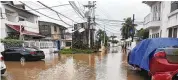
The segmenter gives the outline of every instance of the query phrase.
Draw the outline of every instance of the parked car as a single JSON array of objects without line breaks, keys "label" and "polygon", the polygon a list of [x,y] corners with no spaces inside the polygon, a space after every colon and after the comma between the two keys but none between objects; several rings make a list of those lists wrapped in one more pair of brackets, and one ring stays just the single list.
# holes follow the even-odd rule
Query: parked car
[{"label": "parked car", "polygon": [[23,62],[27,60],[40,60],[45,58],[45,55],[43,51],[37,49],[31,48],[17,47],[14,47],[7,49],[4,51],[0,53],[3,55],[5,61],[8,60],[15,61],[13,60],[19,61],[19,60]]},{"label": "parked car", "polygon": [[128,57],[128,63],[134,67],[140,68],[138,69],[140,70],[147,71],[151,77],[152,80],[178,80],[178,39],[176,38],[156,38],[154,39],[146,39],[142,41],[135,47],[129,52]]},{"label": "parked car", "polygon": [[0,53],[0,60],[1,70],[1,74],[4,74],[6,70],[6,66],[4,62],[4,58]]}]

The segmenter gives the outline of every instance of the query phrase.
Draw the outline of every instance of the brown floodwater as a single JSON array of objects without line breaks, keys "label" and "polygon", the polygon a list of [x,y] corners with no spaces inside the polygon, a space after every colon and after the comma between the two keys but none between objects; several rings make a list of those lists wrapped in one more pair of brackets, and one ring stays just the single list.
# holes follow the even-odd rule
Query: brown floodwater
[{"label": "brown floodwater", "polygon": [[126,57],[128,57],[126,55],[122,53],[119,47],[114,47],[116,48],[110,48],[107,53],[103,53],[85,54],[60,54],[62,55],[54,54],[47,54],[45,59],[41,61],[36,61],[26,62],[23,64],[17,61],[5,61],[5,63],[7,67],[7,71],[2,77],[1,75],[1,80],[144,80],[148,78],[141,74],[143,73],[134,71],[129,65],[127,65]]}]

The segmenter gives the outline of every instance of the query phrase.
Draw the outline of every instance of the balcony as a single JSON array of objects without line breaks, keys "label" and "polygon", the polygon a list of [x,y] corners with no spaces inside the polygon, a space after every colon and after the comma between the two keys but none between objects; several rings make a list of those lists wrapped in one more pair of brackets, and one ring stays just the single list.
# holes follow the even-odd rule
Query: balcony
[{"label": "balcony", "polygon": [[151,13],[147,15],[144,19],[144,26],[149,29],[150,28],[157,28],[161,26],[160,16],[159,13],[155,13],[155,18],[154,16],[153,18]]},{"label": "balcony", "polygon": [[24,26],[26,30],[33,32],[39,33],[39,28],[37,23],[33,23],[28,21],[20,21],[20,24]]},{"label": "balcony", "polygon": [[178,7],[174,5],[175,3],[176,2],[178,3],[176,0],[175,2],[174,1],[171,5],[171,11],[168,15],[168,29],[170,27],[177,26],[178,24],[178,16],[177,18],[178,14]]}]

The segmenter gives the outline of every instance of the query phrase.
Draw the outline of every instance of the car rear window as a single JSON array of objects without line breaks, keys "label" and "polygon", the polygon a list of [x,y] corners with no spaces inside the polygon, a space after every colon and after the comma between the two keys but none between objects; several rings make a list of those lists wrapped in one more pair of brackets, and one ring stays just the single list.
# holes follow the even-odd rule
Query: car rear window
[{"label": "car rear window", "polygon": [[24,48],[28,51],[37,51],[37,49],[31,48]]},{"label": "car rear window", "polygon": [[166,57],[168,61],[168,62],[172,63],[176,63],[177,65],[178,61],[178,48],[165,48],[164,50],[166,53]]}]

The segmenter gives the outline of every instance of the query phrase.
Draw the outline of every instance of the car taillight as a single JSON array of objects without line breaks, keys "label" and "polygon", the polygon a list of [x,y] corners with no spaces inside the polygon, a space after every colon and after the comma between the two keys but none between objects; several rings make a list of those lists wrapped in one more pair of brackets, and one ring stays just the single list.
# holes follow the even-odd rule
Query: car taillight
[{"label": "car taillight", "polygon": [[4,57],[1,57],[1,61],[5,60],[4,59]]},{"label": "car taillight", "polygon": [[166,53],[162,51],[159,52],[155,54],[154,53],[154,57],[159,58],[166,58]]},{"label": "car taillight", "polygon": [[30,54],[36,54],[36,52],[30,52]]}]

